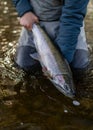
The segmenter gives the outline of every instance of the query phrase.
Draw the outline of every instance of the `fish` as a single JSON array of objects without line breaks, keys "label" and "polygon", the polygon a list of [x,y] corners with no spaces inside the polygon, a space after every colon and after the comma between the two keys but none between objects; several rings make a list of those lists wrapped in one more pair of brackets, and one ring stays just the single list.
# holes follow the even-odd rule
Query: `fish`
[{"label": "fish", "polygon": [[32,32],[33,34],[33,38],[35,46],[37,53],[35,54],[31,54],[31,58],[32,57],[38,60],[39,60],[40,63],[42,67],[42,70],[44,74],[61,93],[68,97],[73,98],[75,95],[75,87],[74,85],[72,73],[69,65],[65,58],[64,58],[52,41],[47,34],[43,29],[44,28],[41,28],[39,24],[33,24]]}]

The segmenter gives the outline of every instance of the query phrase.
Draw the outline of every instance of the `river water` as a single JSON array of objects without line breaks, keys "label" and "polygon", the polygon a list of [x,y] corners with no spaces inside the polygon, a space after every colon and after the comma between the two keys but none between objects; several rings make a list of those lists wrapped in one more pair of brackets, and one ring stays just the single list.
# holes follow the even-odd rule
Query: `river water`
[{"label": "river water", "polygon": [[[16,12],[12,5],[11,1],[7,0],[3,0],[3,1],[0,0],[0,55],[0,130],[93,130],[93,79],[92,72],[90,73],[89,78],[86,77],[82,83],[78,83],[76,86],[77,90],[77,97],[73,100],[66,97],[61,94],[47,79],[43,77],[39,77],[37,78],[33,76],[25,74],[23,71],[14,67],[14,59],[15,49],[20,32],[21,28],[18,21]],[[93,6],[90,2],[88,9],[88,12],[85,20],[86,26],[86,33],[90,51],[92,55],[93,54],[92,50],[93,46]]]}]

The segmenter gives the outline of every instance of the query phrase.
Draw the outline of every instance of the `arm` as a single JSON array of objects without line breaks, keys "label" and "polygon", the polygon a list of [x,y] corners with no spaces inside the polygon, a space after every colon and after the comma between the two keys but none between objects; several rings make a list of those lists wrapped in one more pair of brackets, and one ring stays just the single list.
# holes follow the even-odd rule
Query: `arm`
[{"label": "arm", "polygon": [[57,44],[60,49],[60,50],[69,63],[73,60],[73,57],[74,55],[77,42],[79,33],[80,33],[80,27],[82,27],[83,21],[86,13],[87,7],[87,3],[88,5],[89,0],[65,0],[65,2],[62,9],[62,14],[60,18],[60,23],[59,32],[57,36],[56,41]]},{"label": "arm", "polygon": [[22,16],[27,12],[28,12],[32,11],[32,7],[30,3],[30,0],[12,0],[14,5],[15,6],[18,13],[20,17]]},{"label": "arm", "polygon": [[31,30],[33,25],[33,23],[38,23],[38,19],[37,16],[35,16],[32,12],[33,8],[32,10],[32,7],[30,3],[30,0],[12,0],[20,17],[20,21],[19,19],[21,25],[25,27],[29,30]]}]

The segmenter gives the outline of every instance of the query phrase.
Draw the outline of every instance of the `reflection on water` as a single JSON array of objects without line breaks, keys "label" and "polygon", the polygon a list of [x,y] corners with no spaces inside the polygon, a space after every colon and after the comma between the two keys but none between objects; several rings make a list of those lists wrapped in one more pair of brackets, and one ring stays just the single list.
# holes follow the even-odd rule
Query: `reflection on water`
[{"label": "reflection on water", "polygon": [[[93,80],[92,82],[93,77],[90,75],[89,79],[85,79],[86,81],[82,83],[78,83],[77,87],[78,95],[77,99],[73,99],[79,101],[74,103],[73,100],[69,99],[65,97],[59,92],[56,89],[50,82],[43,77],[39,77],[37,78],[30,75],[26,76],[22,70],[20,70],[16,69],[13,65],[13,59],[15,52],[16,43],[19,36],[20,30],[20,26],[17,19],[17,14],[15,10],[11,5],[11,1],[5,0],[4,0],[0,2],[0,42],[1,46],[0,53],[0,130],[93,130],[93,87]],[[88,12],[89,12],[86,18],[86,31],[88,43],[93,47],[93,10],[93,6],[89,5]],[[79,105],[75,105],[75,103],[79,103]]]}]

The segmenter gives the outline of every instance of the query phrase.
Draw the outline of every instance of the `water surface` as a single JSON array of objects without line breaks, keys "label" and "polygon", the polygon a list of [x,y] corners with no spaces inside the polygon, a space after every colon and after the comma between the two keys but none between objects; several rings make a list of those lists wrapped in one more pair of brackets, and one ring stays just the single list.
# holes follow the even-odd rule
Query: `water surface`
[{"label": "water surface", "polygon": [[[23,71],[14,67],[14,56],[18,38],[21,30],[21,26],[20,26],[17,18],[17,14],[15,10],[12,5],[11,1],[7,0],[4,0],[0,2],[0,55],[0,130],[93,130],[93,78],[92,74],[90,74],[88,79],[87,76],[82,83],[77,82],[79,83],[76,84],[77,92],[77,97],[74,99],[70,99],[64,96],[44,77],[38,76],[38,78],[35,77],[30,75],[26,75]],[[88,13],[85,21],[86,25],[86,31],[87,39],[91,53],[92,55],[93,41],[93,6],[90,4],[88,8]],[[80,105],[78,107],[78,104],[73,104],[73,100],[79,101]]]}]

